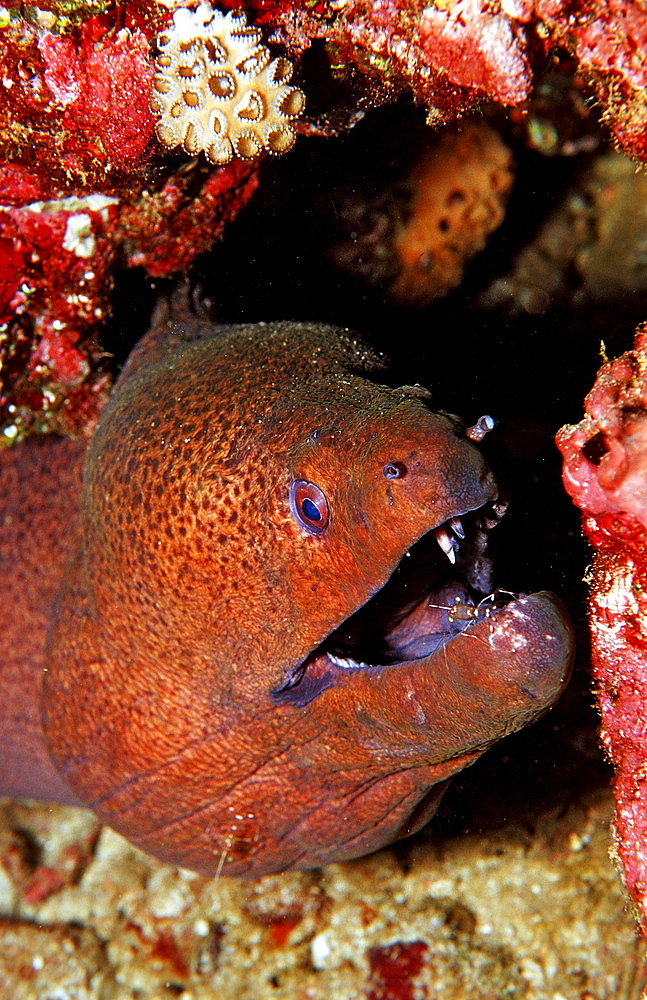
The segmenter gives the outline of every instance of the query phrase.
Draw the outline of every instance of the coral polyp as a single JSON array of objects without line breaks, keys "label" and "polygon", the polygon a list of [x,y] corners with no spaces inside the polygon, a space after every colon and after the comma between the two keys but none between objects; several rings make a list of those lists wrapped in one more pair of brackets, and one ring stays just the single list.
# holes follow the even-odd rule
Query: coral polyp
[{"label": "coral polyp", "polygon": [[155,130],[160,143],[169,147],[182,146],[190,156],[203,151],[211,163],[222,166],[235,158],[251,160],[266,152],[281,155],[294,145],[296,134],[292,123],[304,109],[305,97],[301,90],[289,84],[293,65],[283,57],[272,59],[268,48],[261,43],[261,30],[247,24],[246,14],[234,10],[225,15],[203,2],[193,11],[183,7],[175,11],[172,26],[156,37],[159,54],[156,61],[158,72],[154,80],[150,104],[153,113],[161,117]]}]

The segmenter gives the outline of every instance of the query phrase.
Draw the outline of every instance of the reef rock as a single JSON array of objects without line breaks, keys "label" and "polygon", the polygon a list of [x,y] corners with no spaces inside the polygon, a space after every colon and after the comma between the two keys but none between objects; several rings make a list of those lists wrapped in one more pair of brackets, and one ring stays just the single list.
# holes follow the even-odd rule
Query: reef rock
[{"label": "reef rock", "polygon": [[206,878],[153,861],[105,827],[97,840],[96,823],[90,813],[70,808],[0,802],[0,978],[3,1000],[73,996],[74,1000],[156,1000],[179,996],[201,1000],[346,1000],[351,997],[366,1000],[499,1000],[585,1000],[635,1000],[646,979],[643,947],[634,939],[634,927],[607,852],[610,795],[597,795],[543,820],[535,832],[520,824],[446,840],[426,838],[411,842],[404,854],[388,851],[314,872],[292,872],[251,881]]},{"label": "reef rock", "polygon": [[593,671],[602,719],[602,741],[615,767],[616,816],[615,821],[615,845],[630,894],[635,904],[643,933],[647,935],[647,364],[647,324],[638,330],[633,350],[603,366],[585,402],[585,417],[578,425],[562,427],[556,440],[564,458],[564,485],[584,514],[584,529],[594,549],[589,610]]},{"label": "reef rock", "polygon": [[[380,81],[392,94],[408,90],[429,109],[429,122],[437,124],[448,121],[486,99],[508,107],[520,107],[529,99],[538,77],[545,71],[547,55],[552,61],[565,55],[593,93],[618,143],[634,158],[644,160],[647,155],[647,78],[644,55],[647,38],[647,15],[643,0],[506,0],[493,3],[486,0],[435,0],[427,4],[414,4],[409,0],[334,0],[313,4],[300,0],[272,4],[275,23],[291,46],[305,48],[313,37],[326,38],[337,75],[352,67]],[[262,0],[250,0],[245,7],[264,8]]]},{"label": "reef rock", "polygon": [[92,432],[111,382],[103,366],[99,338],[109,312],[113,275],[117,266],[144,266],[152,277],[168,276],[186,268],[217,239],[226,224],[249,199],[257,186],[255,164],[237,160],[217,170],[202,161],[162,164],[149,97],[155,73],[151,41],[171,17],[162,6],[144,11],[130,4],[88,17],[86,10],[52,5],[53,11],[34,9],[0,18],[0,57],[4,71],[0,96],[0,445],[13,443],[33,431],[75,434]]}]

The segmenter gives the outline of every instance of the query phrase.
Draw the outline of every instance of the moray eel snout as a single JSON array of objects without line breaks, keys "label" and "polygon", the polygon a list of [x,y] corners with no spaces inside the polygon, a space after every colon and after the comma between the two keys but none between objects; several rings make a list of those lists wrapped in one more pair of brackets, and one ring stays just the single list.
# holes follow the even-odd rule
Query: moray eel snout
[{"label": "moray eel snout", "polygon": [[219,328],[160,319],[128,361],[85,455],[80,530],[56,602],[46,643],[42,716],[47,747],[61,779],[107,823],[156,857],[208,874],[256,875],[357,857],[418,829],[434,811],[446,781],[499,738],[537,717],[555,701],[568,676],[573,650],[571,626],[559,600],[550,594],[518,596],[494,589],[487,538],[503,512],[496,482],[475,442],[491,425],[486,417],[468,431],[457,418],[431,412],[428,393],[418,387],[389,388],[376,381],[382,362],[345,331],[316,324],[279,323]]}]

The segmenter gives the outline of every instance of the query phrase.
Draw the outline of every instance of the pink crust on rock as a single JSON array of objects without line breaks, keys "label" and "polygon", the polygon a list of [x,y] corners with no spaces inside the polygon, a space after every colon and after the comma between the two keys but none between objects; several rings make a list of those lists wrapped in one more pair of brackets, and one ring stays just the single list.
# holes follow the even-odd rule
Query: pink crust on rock
[{"label": "pink crust on rock", "polygon": [[198,255],[211,247],[229,221],[233,220],[242,206],[249,200],[258,186],[258,178],[255,165],[239,160],[234,160],[226,166],[205,172],[201,186],[196,186],[196,177],[201,167],[181,170],[169,178],[164,186],[153,194],[144,191],[140,198],[122,206],[115,235],[129,266],[144,266],[152,277],[166,277],[190,266]]},{"label": "pink crust on rock", "polygon": [[423,12],[419,30],[421,47],[436,70],[444,70],[456,84],[483,91],[503,104],[514,105],[523,101],[529,94],[531,82],[530,68],[524,52],[525,40],[517,24],[503,12],[489,13],[486,5],[478,0],[457,0],[443,4],[429,4]]},{"label": "pink crust on rock", "polygon": [[95,337],[108,311],[114,253],[106,235],[107,221],[114,212],[114,199],[93,196],[85,199],[65,199],[58,202],[36,202],[27,207],[0,207],[0,351],[0,446],[34,429],[68,433],[90,432],[105,400],[108,376],[95,370],[99,354]]},{"label": "pink crust on rock", "polygon": [[91,432],[107,395],[108,374],[95,370],[101,355],[97,343],[103,323],[109,312],[114,263],[144,266],[152,276],[167,276],[190,266],[198,254],[208,249],[258,185],[254,167],[237,161],[224,169],[182,168],[157,192],[123,199],[97,194],[19,204],[39,190],[38,181],[21,168],[0,172],[0,184],[7,203],[0,211],[0,445],[10,443],[34,429],[76,434]]},{"label": "pink crust on rock", "polygon": [[638,330],[633,350],[603,366],[585,402],[585,417],[578,425],[562,427],[556,439],[564,458],[564,481],[566,489],[583,512],[585,532],[595,549],[589,616],[592,642],[592,664],[602,721],[602,741],[615,766],[616,823],[615,830],[617,852],[623,866],[627,886],[638,911],[643,933],[647,936],[647,324]]},{"label": "pink crust on rock", "polygon": [[535,0],[536,13],[549,34],[551,45],[564,47],[576,58],[580,71],[594,83],[604,116],[625,151],[635,158],[647,160],[647,64],[645,60],[647,49],[647,11],[644,0],[589,0],[585,3],[568,3],[563,0]]},{"label": "pink crust on rock", "polygon": [[46,33],[37,45],[45,61],[44,79],[57,104],[64,109],[59,125],[78,137],[79,151],[86,155],[91,152],[105,160],[106,169],[117,167],[127,168],[142,159],[152,141],[154,120],[147,103],[153,77],[148,40],[142,32],[126,29],[102,36],[99,19],[91,19],[83,25],[78,45],[71,37]]},{"label": "pink crust on rock", "polygon": [[[342,9],[332,37],[344,50],[349,45],[360,65],[376,69],[387,78],[394,73],[401,74],[419,100],[428,104],[446,119],[469,108],[477,95],[485,95],[505,105],[519,104],[529,95],[532,78],[525,51],[526,41],[523,27],[519,22],[524,15],[525,5],[519,2],[519,17],[512,18],[502,12],[492,13],[482,0],[440,0],[419,11],[408,2],[401,0],[357,0]],[[390,65],[386,73],[382,64],[386,59]]]},{"label": "pink crust on rock", "polygon": [[92,190],[101,185],[119,185],[118,179],[146,166],[154,150],[154,121],[147,102],[154,73],[147,36],[140,30],[118,29],[103,17],[91,17],[72,33],[63,35],[40,31],[24,20],[14,20],[0,34],[0,52],[4,85],[0,90],[0,141],[5,158],[35,170],[51,190]]}]

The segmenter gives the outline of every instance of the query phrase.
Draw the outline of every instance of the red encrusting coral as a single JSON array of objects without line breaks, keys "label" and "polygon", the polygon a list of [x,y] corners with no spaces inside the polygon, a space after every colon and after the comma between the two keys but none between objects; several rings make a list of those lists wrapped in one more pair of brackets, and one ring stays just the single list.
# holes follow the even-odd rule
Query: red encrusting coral
[{"label": "red encrusting coral", "polygon": [[5,442],[10,442],[31,430],[55,430],[61,433],[77,433],[93,428],[106,394],[108,376],[96,368],[99,355],[96,337],[108,311],[114,253],[105,229],[117,199],[98,195],[0,208],[0,224],[5,237],[0,245],[1,282],[0,290],[0,415]]},{"label": "red encrusting coral", "polygon": [[517,18],[511,18],[501,10],[497,11],[477,0],[456,0],[450,2],[431,4],[423,10],[419,30],[421,49],[436,71],[448,72],[454,82],[462,86],[482,91],[503,104],[516,105],[528,97],[531,85],[531,72],[525,49],[525,38]]},{"label": "red encrusting coral", "polygon": [[39,40],[38,48],[44,59],[43,77],[56,103],[63,110],[57,125],[68,134],[64,155],[66,164],[71,161],[78,170],[88,158],[109,175],[112,170],[128,170],[139,164],[152,149],[154,120],[148,104],[154,72],[151,62],[149,41],[141,30],[132,32],[127,28],[105,34],[100,18],[92,18],[83,25],[78,43],[71,36],[57,36],[48,32]]},{"label": "red encrusting coral", "polygon": [[433,122],[457,115],[483,97],[508,106],[519,106],[529,97],[535,78],[547,56],[569,53],[581,78],[593,86],[607,123],[626,152],[637,159],[647,158],[647,73],[644,55],[647,48],[647,13],[641,0],[514,0],[500,6],[480,0],[438,0],[421,8],[405,0],[380,0],[379,4],[358,0],[343,7],[331,35],[334,44],[341,44],[345,54],[357,63],[370,66],[373,72],[402,78],[418,99],[429,106]]},{"label": "red encrusting coral", "polygon": [[54,189],[60,192],[120,189],[125,179],[144,168],[155,150],[153,134],[154,120],[147,103],[154,73],[148,37],[139,29],[119,28],[104,17],[91,17],[72,34],[60,35],[42,31],[25,21],[12,22],[0,35],[0,58],[3,68],[3,85],[0,89],[0,139],[8,162],[26,167],[52,197]]},{"label": "red encrusting coral", "polygon": [[196,162],[172,175],[160,190],[152,193],[145,191],[136,199],[124,204],[114,229],[114,238],[129,266],[143,265],[152,277],[166,277],[188,268],[199,254],[207,250],[220,235],[225,225],[251,197],[258,185],[257,168],[253,163],[236,160],[223,168],[206,170],[201,163]]},{"label": "red encrusting coral", "polygon": [[235,163],[220,171],[197,162],[163,166],[154,136],[155,120],[148,105],[154,70],[150,42],[169,15],[164,9],[125,4],[117,10],[89,18],[66,33],[47,31],[37,19],[15,18],[0,33],[3,84],[0,88],[0,139],[5,161],[0,167],[0,444],[18,440],[32,430],[89,434],[108,393],[109,377],[101,368],[100,331],[109,313],[114,267],[142,265],[152,276],[171,275],[189,267],[197,255],[209,248],[257,187],[255,165]]},{"label": "red encrusting coral", "polygon": [[[184,270],[214,241],[257,187],[254,167],[233,164],[220,173],[195,163],[163,159],[149,105],[155,36],[171,20],[168,8],[151,0],[127,0],[92,15],[48,0],[41,9],[27,8],[0,24],[0,59],[3,69],[0,91],[0,344],[2,375],[0,426],[19,436],[27,427],[90,430],[106,384],[97,371],[96,339],[108,309],[114,266],[140,264],[157,277]],[[557,52],[566,53],[597,94],[607,122],[624,148],[636,158],[647,159],[647,20],[642,0],[509,0],[497,5],[483,0],[377,0],[224,0],[223,8],[244,8],[251,23],[263,26],[268,42],[282,44],[286,55],[298,59],[316,40],[333,82],[321,122],[304,123],[304,131],[335,134],[335,99],[344,91],[342,120],[348,122],[363,109],[408,91],[428,108],[430,123],[449,122],[485,99],[523,110],[536,75]],[[84,214],[63,205],[35,217],[29,205],[97,194],[117,199],[106,220],[87,212],[95,243],[91,268],[60,240],[73,214]],[[21,408],[24,420],[16,424],[11,406]],[[79,285],[83,267],[95,276]],[[308,90],[307,66],[298,81]]]},{"label": "red encrusting coral", "polygon": [[416,99],[428,106],[431,120],[436,124],[450,120],[471,108],[480,97],[486,96],[505,105],[519,104],[529,96],[532,82],[532,75],[526,51],[526,40],[520,23],[501,11],[492,12],[491,6],[478,0],[445,0],[422,8],[405,0],[355,0],[343,6],[328,34],[337,61],[346,60],[388,84],[395,93],[404,89],[411,89]]},{"label": "red encrusting coral", "polygon": [[406,942],[396,942],[390,945],[371,949],[369,953],[370,973],[368,1000],[423,1000],[428,995],[426,987],[417,987],[414,980],[421,973],[429,947],[423,940]]},{"label": "red encrusting coral", "polygon": [[[100,365],[99,335],[109,311],[114,265],[143,265],[152,276],[167,276],[189,267],[198,254],[210,247],[225,225],[250,198],[257,185],[255,166],[236,162],[223,169],[182,168],[156,193],[143,192],[122,200],[99,193],[0,207],[0,443],[11,443],[33,430],[68,434],[91,433],[109,389],[109,377]],[[10,200],[24,202],[26,193],[40,192],[38,177],[30,178],[25,168],[0,175]]]},{"label": "red encrusting coral", "polygon": [[585,402],[585,417],[579,424],[562,428],[556,439],[564,458],[564,485],[583,513],[585,533],[596,550],[592,572],[589,614],[592,645],[592,664],[602,721],[602,741],[615,767],[616,804],[615,843],[630,893],[638,912],[643,932],[647,937],[647,696],[647,324],[638,330],[633,350],[603,366]]},{"label": "red encrusting coral", "polygon": [[575,57],[579,72],[593,84],[605,118],[624,150],[634,158],[644,160],[647,156],[647,64],[644,59],[647,48],[647,11],[642,0],[590,0],[574,5],[563,0],[536,0],[536,13],[548,35],[549,45],[563,47]]},{"label": "red encrusting coral", "polygon": [[129,27],[123,12],[91,17],[68,34],[56,34],[24,19],[14,20],[0,33],[3,85],[0,89],[0,140],[6,160],[0,167],[0,444],[18,440],[31,430],[88,434],[93,428],[109,388],[109,376],[101,369],[100,333],[109,311],[114,267],[143,265],[151,275],[170,275],[190,266],[197,255],[210,247],[228,221],[251,196],[256,186],[254,166],[237,164],[217,171],[195,163],[163,168],[155,155],[154,120],[148,105],[154,70],[149,44],[157,22],[138,10]]}]

